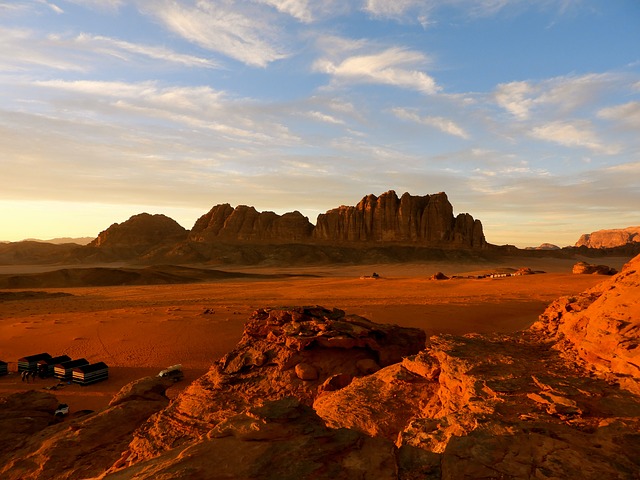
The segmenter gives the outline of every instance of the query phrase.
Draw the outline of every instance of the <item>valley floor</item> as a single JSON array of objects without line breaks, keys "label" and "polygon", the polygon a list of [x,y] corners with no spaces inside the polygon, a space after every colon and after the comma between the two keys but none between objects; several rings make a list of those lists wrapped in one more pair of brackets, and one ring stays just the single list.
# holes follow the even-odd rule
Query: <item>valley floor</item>
[{"label": "valley floor", "polygon": [[[273,306],[317,305],[339,308],[377,322],[423,328],[429,336],[437,333],[510,332],[528,328],[550,302],[560,296],[577,294],[601,282],[605,277],[571,274],[572,260],[532,259],[528,264],[421,264],[317,267],[278,269],[278,273],[298,274],[293,277],[263,280],[223,280],[211,283],[168,285],[38,289],[47,293],[62,292],[67,296],[20,296],[17,290],[5,290],[0,301],[0,359],[8,363],[11,374],[0,378],[0,396],[19,391],[55,386],[54,379],[38,379],[26,385],[16,373],[18,358],[47,351],[54,356],[66,354],[73,358],[83,357],[92,362],[104,361],[110,368],[110,380],[90,386],[67,385],[52,392],[73,411],[103,408],[123,385],[177,363],[184,365],[185,379],[167,391],[172,397],[206,371],[210,365],[235,346],[242,333],[244,323],[256,308]],[[508,272],[524,266],[548,273],[502,278],[458,278],[438,281],[428,278],[438,271],[463,277],[494,271]],[[619,269],[626,259],[606,259],[607,264]],[[273,273],[274,269],[244,268],[245,272]],[[374,273],[381,275],[378,279],[360,278]]]}]

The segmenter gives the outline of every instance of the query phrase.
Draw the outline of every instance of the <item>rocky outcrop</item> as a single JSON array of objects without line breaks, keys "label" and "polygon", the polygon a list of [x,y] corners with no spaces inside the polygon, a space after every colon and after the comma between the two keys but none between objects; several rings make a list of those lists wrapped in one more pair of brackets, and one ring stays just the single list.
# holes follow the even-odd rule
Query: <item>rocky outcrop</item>
[{"label": "rocky outcrop", "polygon": [[331,391],[350,383],[352,379],[370,374],[380,368],[400,361],[405,356],[417,353],[425,346],[425,333],[419,329],[377,324],[359,316],[347,315],[341,310],[328,310],[321,307],[257,310],[247,324],[242,338],[237,347],[218,362],[207,374],[196,381],[164,411],[154,416],[137,433],[128,455],[132,462],[151,458],[165,451],[197,440],[215,427],[233,416],[241,414],[251,407],[266,401],[291,397],[309,406],[321,392]]},{"label": "rocky outcrop", "polygon": [[370,242],[416,244],[435,247],[480,248],[486,245],[481,223],[468,214],[453,215],[453,209],[445,193],[421,196],[413,196],[405,192],[400,199],[393,190],[379,196],[371,195],[365,196],[355,207],[343,206],[319,215],[313,234],[314,239],[331,242]]},{"label": "rocky outcrop", "polygon": [[238,241],[250,242],[294,243],[308,240],[313,229],[313,225],[298,211],[291,212],[280,215],[273,212],[259,212],[253,207],[241,205],[234,208],[227,204],[222,204],[214,207],[206,214],[198,219],[190,233],[189,237],[190,241],[203,242],[221,241],[234,242]]},{"label": "rocky outcrop", "polygon": [[582,261],[575,264],[572,269],[572,274],[586,274],[609,275],[613,275],[617,273],[617,270],[606,265],[602,265],[590,264]]},{"label": "rocky outcrop", "polygon": [[585,246],[589,248],[611,248],[625,245],[631,243],[640,242],[640,226],[635,226],[622,229],[615,229],[601,230],[582,235],[575,245],[576,247]]},{"label": "rocky outcrop", "polygon": [[187,231],[171,218],[161,214],[151,215],[146,213],[142,213],[131,217],[126,221],[120,224],[116,223],[112,225],[107,229],[99,234],[97,238],[89,244],[89,246],[115,249],[120,248],[131,248],[135,249],[153,247],[159,245],[175,242],[182,240],[186,237]]},{"label": "rocky outcrop", "polygon": [[532,328],[543,332],[556,342],[557,347],[566,357],[578,362],[587,369],[640,395],[640,255],[628,263],[619,274],[591,289],[577,296],[560,298],[551,304]]}]

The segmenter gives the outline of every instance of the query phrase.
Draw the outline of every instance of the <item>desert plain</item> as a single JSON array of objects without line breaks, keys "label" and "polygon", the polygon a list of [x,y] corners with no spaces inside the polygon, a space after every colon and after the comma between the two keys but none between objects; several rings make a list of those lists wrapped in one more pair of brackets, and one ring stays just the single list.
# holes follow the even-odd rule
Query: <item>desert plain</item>
[{"label": "desert plain", "polygon": [[[331,265],[285,268],[253,267],[225,269],[241,273],[258,273],[265,277],[220,280],[206,283],[68,288],[10,289],[0,291],[0,359],[9,363],[10,375],[0,377],[0,396],[27,390],[57,387],[54,394],[74,411],[102,409],[126,383],[158,372],[169,365],[182,364],[186,378],[169,389],[167,393],[171,399],[202,374],[240,340],[245,322],[256,309],[265,307],[313,305],[342,309],[374,321],[424,329],[428,337],[440,333],[458,334],[519,331],[530,326],[553,300],[561,296],[577,294],[606,279],[600,275],[574,275],[571,270],[576,259],[538,258],[504,258],[498,263],[438,262],[367,265]],[[42,352],[87,359],[90,363],[104,361],[109,367],[109,380],[83,387],[73,384],[58,386],[58,380],[40,378],[25,384],[16,372],[18,358]],[[541,273],[495,278],[474,278],[489,273],[512,273],[523,266]],[[606,258],[606,264],[619,270],[628,258]],[[28,271],[29,267],[3,267],[3,274]],[[430,279],[437,271],[453,278],[446,280]],[[380,276],[376,279],[366,278],[374,272]]]}]

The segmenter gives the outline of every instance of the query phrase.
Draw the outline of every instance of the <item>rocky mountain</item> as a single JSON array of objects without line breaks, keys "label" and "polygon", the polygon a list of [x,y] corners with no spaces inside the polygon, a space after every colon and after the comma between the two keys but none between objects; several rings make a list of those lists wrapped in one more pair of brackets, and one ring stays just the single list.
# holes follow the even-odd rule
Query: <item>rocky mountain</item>
[{"label": "rocky mountain", "polygon": [[137,249],[157,246],[158,245],[180,241],[186,238],[187,231],[174,220],[162,214],[151,215],[146,212],[133,216],[121,224],[115,223],[100,233],[96,239],[91,242],[88,246],[108,249],[119,248],[132,248]]},{"label": "rocky mountain", "polygon": [[355,206],[341,206],[318,216],[317,223],[312,236],[318,240],[333,242],[377,242],[413,244],[436,247],[473,248],[481,248],[486,246],[481,222],[466,214],[453,215],[453,208],[445,193],[421,196],[413,196],[406,192],[399,199],[394,191],[389,191],[377,197],[373,195],[366,196]]},{"label": "rocky mountain", "polygon": [[468,214],[453,215],[453,208],[445,193],[415,197],[406,192],[400,199],[394,191],[389,191],[379,196],[367,195],[355,207],[341,206],[318,216],[316,227],[297,211],[279,215],[272,212],[258,212],[252,207],[244,206],[232,207],[228,204],[218,205],[197,221],[189,235],[189,241],[202,242],[226,241],[231,242],[308,243],[320,242],[332,244],[343,243],[377,244],[381,243],[408,244],[435,247],[462,248],[482,248],[486,245],[480,221],[474,219]]},{"label": "rocky mountain", "polygon": [[282,243],[294,243],[308,241],[311,236],[313,226],[306,217],[297,211],[287,213],[280,215],[273,212],[259,212],[253,207],[241,205],[234,208],[227,204],[222,204],[214,207],[206,214],[197,220],[189,235],[189,240],[196,242],[259,242]]},{"label": "rocky mountain", "polygon": [[7,479],[96,478],[113,479],[352,479],[467,479],[490,478],[529,479],[575,478],[592,479],[637,479],[640,472],[640,295],[640,255],[627,264],[621,272],[588,291],[553,302],[530,329],[512,334],[437,335],[426,341],[423,331],[375,323],[336,309],[301,307],[257,310],[249,320],[240,343],[168,405],[161,378],[149,378],[124,389],[105,411],[56,424],[52,411],[57,402],[42,392],[19,393],[0,403],[0,476]]},{"label": "rocky mountain", "polygon": [[575,245],[576,247],[585,246],[591,248],[609,248],[621,246],[632,243],[640,243],[640,226],[635,226],[622,229],[615,229],[601,230],[582,235]]}]

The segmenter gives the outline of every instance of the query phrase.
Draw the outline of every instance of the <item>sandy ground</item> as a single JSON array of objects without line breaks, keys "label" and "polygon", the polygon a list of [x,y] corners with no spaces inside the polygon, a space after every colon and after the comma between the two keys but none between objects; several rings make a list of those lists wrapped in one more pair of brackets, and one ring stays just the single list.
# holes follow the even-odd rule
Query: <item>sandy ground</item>
[{"label": "sandy ground", "polygon": [[[301,274],[297,277],[267,280],[229,280],[206,284],[58,289],[41,291],[69,293],[69,296],[0,301],[0,360],[8,362],[11,374],[0,378],[0,396],[27,389],[39,389],[56,385],[58,380],[38,379],[26,385],[16,373],[18,358],[48,351],[53,356],[67,354],[73,359],[83,357],[92,362],[104,361],[110,368],[110,380],[90,386],[66,385],[54,391],[61,402],[68,403],[73,411],[103,408],[123,385],[177,363],[184,366],[185,378],[168,391],[171,398],[205,372],[210,365],[235,346],[242,333],[244,323],[255,309],[270,306],[318,305],[339,308],[377,322],[422,328],[428,333],[509,332],[527,328],[554,298],[580,292],[601,282],[604,277],[570,274],[574,261],[533,259],[525,265],[425,264],[298,268],[286,272]],[[517,277],[474,279],[428,280],[433,273],[468,275],[491,271],[507,271],[526,265],[548,273]],[[607,264],[620,269],[625,259],[608,260]],[[378,280],[360,279],[375,271],[382,276]],[[243,270],[266,272],[256,268]]]}]

